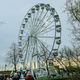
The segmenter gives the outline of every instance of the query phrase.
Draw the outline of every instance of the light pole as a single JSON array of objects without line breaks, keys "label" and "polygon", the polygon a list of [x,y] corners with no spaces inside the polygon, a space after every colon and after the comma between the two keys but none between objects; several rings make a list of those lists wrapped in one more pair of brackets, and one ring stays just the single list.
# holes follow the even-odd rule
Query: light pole
[{"label": "light pole", "polygon": [[14,43],[13,53],[14,59],[14,67],[16,73],[16,49],[15,51],[16,48]]},{"label": "light pole", "polygon": [[5,63],[5,72],[6,70],[7,65]]}]

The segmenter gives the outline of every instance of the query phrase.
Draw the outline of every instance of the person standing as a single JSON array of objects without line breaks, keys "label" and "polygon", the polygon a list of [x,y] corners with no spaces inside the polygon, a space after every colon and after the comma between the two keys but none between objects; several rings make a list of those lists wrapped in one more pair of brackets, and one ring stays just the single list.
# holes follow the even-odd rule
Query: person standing
[{"label": "person standing", "polygon": [[18,74],[16,73],[15,73],[12,79],[13,80],[19,80]]},{"label": "person standing", "polygon": [[30,72],[28,73],[27,74],[25,78],[25,80],[34,80],[34,78]]},{"label": "person standing", "polygon": [[33,70],[33,72],[34,78],[37,79],[36,74]]}]

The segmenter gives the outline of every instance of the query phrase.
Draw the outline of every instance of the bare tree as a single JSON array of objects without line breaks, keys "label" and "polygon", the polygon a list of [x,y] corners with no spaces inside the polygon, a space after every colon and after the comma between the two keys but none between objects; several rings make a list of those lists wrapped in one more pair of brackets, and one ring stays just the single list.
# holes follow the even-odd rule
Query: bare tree
[{"label": "bare tree", "polygon": [[80,73],[80,0],[65,0],[67,1],[66,4],[66,11],[68,12],[68,16],[69,20],[72,25],[72,32],[73,36],[72,41],[73,50],[74,54],[70,54],[74,57],[71,57],[76,64],[77,65],[77,69],[79,69],[76,71]]},{"label": "bare tree", "polygon": [[79,43],[80,45],[80,0],[66,0],[66,12],[67,10],[69,20],[73,27],[72,30],[73,38],[72,42],[73,41],[76,46],[80,46]]},{"label": "bare tree", "polygon": [[16,44],[14,43],[12,43],[12,44],[9,51],[8,51],[6,59],[7,62],[14,65],[14,68],[16,72],[16,66],[19,61],[19,57],[18,48]]},{"label": "bare tree", "polygon": [[[76,50],[73,48],[70,49],[69,47],[64,47],[60,52],[60,56],[61,54],[60,58],[63,58],[60,60],[61,64],[62,62],[68,72],[68,76],[71,72],[73,74],[74,67],[75,69],[76,67],[75,72],[79,72],[80,70],[79,71],[80,67],[79,64],[80,66],[79,55],[77,55],[79,52],[76,53]],[[79,50],[78,49],[78,51],[79,51]],[[76,71],[76,69],[77,69],[77,70]]]},{"label": "bare tree", "polygon": [[80,25],[80,0],[67,0],[66,3],[66,9],[68,12],[68,14],[70,18],[72,21],[72,22],[79,23]]}]

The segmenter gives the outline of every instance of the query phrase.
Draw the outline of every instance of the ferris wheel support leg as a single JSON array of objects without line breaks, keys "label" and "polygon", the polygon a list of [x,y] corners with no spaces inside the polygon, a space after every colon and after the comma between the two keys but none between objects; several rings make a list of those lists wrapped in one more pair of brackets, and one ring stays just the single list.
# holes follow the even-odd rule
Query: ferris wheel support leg
[{"label": "ferris wheel support leg", "polygon": [[33,61],[33,57],[30,61],[30,70],[33,76],[33,63],[32,65]]}]

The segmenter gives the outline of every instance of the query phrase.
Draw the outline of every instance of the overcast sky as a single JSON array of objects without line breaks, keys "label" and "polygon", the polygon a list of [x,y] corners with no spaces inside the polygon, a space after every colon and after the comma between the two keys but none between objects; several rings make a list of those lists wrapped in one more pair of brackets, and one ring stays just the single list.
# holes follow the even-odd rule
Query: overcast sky
[{"label": "overcast sky", "polygon": [[5,58],[7,51],[8,53],[9,48],[11,45],[11,43],[16,42],[17,44],[18,38],[18,34],[22,20],[29,9],[33,6],[38,3],[45,3],[49,4],[53,7],[55,8],[58,13],[59,14],[62,26],[62,42],[61,46],[68,45],[69,45],[70,41],[70,36],[71,36],[68,30],[68,28],[70,27],[69,23],[68,25],[67,16],[65,12],[64,13],[65,5],[65,1],[67,0],[0,0],[0,65],[3,64],[5,64]]}]

